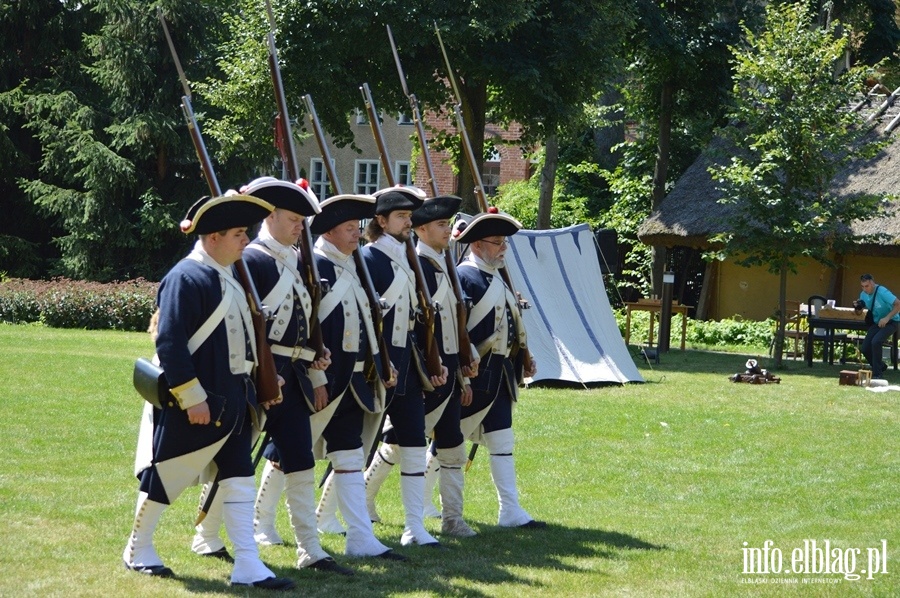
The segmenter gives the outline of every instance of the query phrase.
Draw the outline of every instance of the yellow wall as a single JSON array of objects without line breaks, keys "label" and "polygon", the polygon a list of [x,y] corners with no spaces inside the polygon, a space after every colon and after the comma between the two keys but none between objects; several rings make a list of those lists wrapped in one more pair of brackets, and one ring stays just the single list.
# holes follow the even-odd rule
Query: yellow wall
[{"label": "yellow wall", "polygon": [[[806,302],[809,296],[816,294],[836,299],[839,306],[850,306],[859,296],[859,276],[864,273],[872,273],[877,283],[886,287],[900,298],[900,258],[871,257],[867,256],[845,256],[843,270],[843,285],[838,297],[829,297],[828,290],[831,279],[831,269],[811,259],[800,261],[797,274],[789,274],[788,278],[786,299]],[[736,315],[752,320],[763,320],[775,313],[778,303],[778,275],[769,274],[764,267],[744,268],[732,262],[722,262],[718,264],[710,315],[714,319],[732,318]]]},{"label": "yellow wall", "polygon": [[845,260],[845,284],[839,303],[848,305],[858,298],[860,290],[859,283],[859,275],[866,273],[872,274],[877,284],[884,286],[900,298],[900,258],[888,257],[847,256]]}]

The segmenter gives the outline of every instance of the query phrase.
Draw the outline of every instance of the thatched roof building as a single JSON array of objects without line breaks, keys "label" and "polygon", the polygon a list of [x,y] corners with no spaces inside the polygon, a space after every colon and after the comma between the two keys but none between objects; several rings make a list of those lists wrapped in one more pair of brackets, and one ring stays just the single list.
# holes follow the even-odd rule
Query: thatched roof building
[{"label": "thatched roof building", "polygon": [[[727,163],[729,159],[728,145],[723,139],[717,139],[688,169],[661,203],[660,207],[643,222],[638,231],[638,238],[647,245],[682,246],[704,249],[711,247],[709,237],[726,231],[734,205],[717,202],[721,196],[709,172],[710,165]],[[890,128],[895,118],[900,118],[900,90],[889,96],[885,94],[870,94],[864,103],[857,104],[858,109],[868,110],[877,124],[872,135],[892,136],[892,141],[874,159],[856,161],[836,177],[831,189],[838,195],[849,197],[860,194],[900,194],[900,145],[897,141],[898,129]],[[900,256],[900,211],[894,206],[886,206],[887,212],[884,216],[852,224],[853,233],[864,235],[885,233],[889,237],[881,243],[872,243],[859,246],[859,253],[871,255]],[[878,111],[882,104],[888,104],[883,111]]]},{"label": "thatched roof building", "polygon": [[[660,205],[640,226],[637,237],[645,244],[670,247],[687,247],[702,250],[712,248],[711,237],[727,230],[734,205],[718,203],[721,195],[709,172],[710,165],[727,163],[733,152],[725,140],[717,139],[686,171]],[[842,304],[849,304],[859,293],[858,285],[849,279],[861,272],[872,272],[880,282],[900,293],[900,271],[893,259],[900,257],[900,199],[885,204],[885,213],[871,220],[851,223],[853,232],[858,235],[884,235],[882,240],[857,245],[854,252],[832,258],[842,267],[830,269],[810,260],[801,261],[800,271],[789,280],[789,297],[804,301],[814,293],[837,299]],[[900,89],[892,93],[873,93],[851,109],[862,110],[875,125],[872,134],[891,141],[872,159],[855,161],[835,178],[831,190],[843,197],[865,194],[900,194],[900,112]],[[719,318],[736,314],[760,320],[771,314],[777,302],[777,294],[772,295],[771,286],[777,287],[777,281],[763,269],[740,268],[732,262],[710,263],[704,276],[703,287],[698,303],[697,316]],[[843,282],[847,271],[848,283]]]}]

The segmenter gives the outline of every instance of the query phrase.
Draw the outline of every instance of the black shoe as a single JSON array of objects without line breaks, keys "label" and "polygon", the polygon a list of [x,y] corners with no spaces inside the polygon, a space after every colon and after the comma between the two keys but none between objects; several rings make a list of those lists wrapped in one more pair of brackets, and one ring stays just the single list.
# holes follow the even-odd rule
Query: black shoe
[{"label": "black shoe", "polygon": [[257,588],[276,591],[287,591],[295,588],[295,582],[288,578],[269,577],[255,582],[247,583],[242,583],[232,582],[231,586],[244,586]]},{"label": "black shoe", "polygon": [[150,576],[164,578],[174,577],[174,572],[169,568],[163,565],[151,566],[134,566],[124,563],[126,569],[145,575]]},{"label": "black shoe", "polygon": [[409,558],[403,555],[396,553],[391,550],[389,550],[376,556],[381,559],[390,560],[401,562],[405,562],[409,561]]},{"label": "black shoe", "polygon": [[340,575],[351,576],[356,573],[351,569],[340,565],[331,557],[327,557],[319,560],[312,564],[307,566],[306,568],[313,569],[323,572],[335,573]]},{"label": "black shoe", "polygon": [[546,528],[547,525],[546,522],[534,520],[531,520],[517,527],[525,529],[541,529]]},{"label": "black shoe", "polygon": [[213,552],[205,553],[197,553],[201,555],[201,556],[215,558],[222,560],[228,563],[234,563],[234,558],[230,555],[225,547],[223,547],[218,550]]},{"label": "black shoe", "polygon": [[419,544],[419,546],[438,550],[447,550],[448,548],[439,542],[429,542],[431,543]]}]

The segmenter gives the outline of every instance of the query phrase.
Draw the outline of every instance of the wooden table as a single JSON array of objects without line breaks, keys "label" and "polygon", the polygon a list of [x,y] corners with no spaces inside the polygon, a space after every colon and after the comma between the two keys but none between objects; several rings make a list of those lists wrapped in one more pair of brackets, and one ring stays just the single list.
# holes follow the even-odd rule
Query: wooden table
[{"label": "wooden table", "polygon": [[[835,330],[850,330],[867,332],[869,327],[865,324],[865,309],[859,314],[854,314],[852,308],[824,308],[819,309],[819,317],[807,315],[808,329],[807,342],[805,354],[807,365],[811,367],[813,363],[813,342],[815,338],[813,334],[813,329],[821,329],[825,330],[825,335],[818,337],[824,341],[823,356],[823,363],[834,364]],[[890,360],[894,369],[898,370],[898,340],[900,340],[900,334],[896,330],[890,340]]]},{"label": "wooden table", "polygon": [[[648,346],[652,347],[654,342],[655,314],[659,312],[661,317],[662,305],[660,300],[642,299],[637,302],[626,302],[626,323],[625,342],[629,345],[631,326],[630,328],[631,315],[632,311],[646,311],[650,314]],[[682,314],[681,341],[681,350],[685,350],[686,328],[688,310],[694,306],[680,305],[673,301],[671,308],[672,315],[678,314]]]}]

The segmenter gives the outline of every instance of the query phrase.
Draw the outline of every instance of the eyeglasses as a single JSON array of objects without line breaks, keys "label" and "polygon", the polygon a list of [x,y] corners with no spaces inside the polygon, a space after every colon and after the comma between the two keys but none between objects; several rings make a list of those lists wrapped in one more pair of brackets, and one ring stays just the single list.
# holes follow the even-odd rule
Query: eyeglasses
[{"label": "eyeglasses", "polygon": [[493,241],[486,239],[482,239],[483,242],[493,245],[498,246],[508,245],[508,241],[505,237],[503,240],[499,241]]}]

